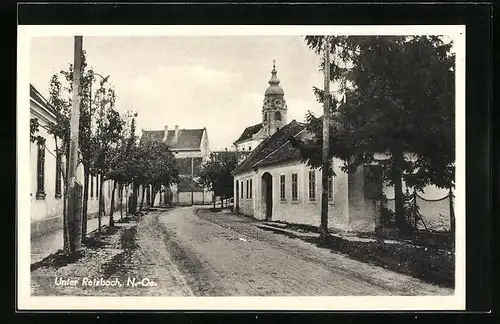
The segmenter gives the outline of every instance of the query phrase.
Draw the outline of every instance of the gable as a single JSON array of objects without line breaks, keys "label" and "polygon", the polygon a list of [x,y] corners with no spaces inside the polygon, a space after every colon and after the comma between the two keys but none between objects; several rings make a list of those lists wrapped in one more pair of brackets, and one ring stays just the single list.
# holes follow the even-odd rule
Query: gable
[{"label": "gable", "polygon": [[202,142],[203,135],[205,130],[203,129],[178,129],[178,136],[176,140],[175,134],[175,130],[169,130],[167,134],[167,140],[166,142],[169,147],[174,150],[176,149],[189,150],[200,150]]},{"label": "gable", "polygon": [[246,159],[241,162],[232,173],[237,174],[245,172],[261,166],[298,159],[300,158],[300,153],[299,149],[293,147],[290,142],[291,138],[296,136],[304,130],[306,126],[294,120],[269,137],[263,140]]},{"label": "gable", "polygon": [[262,123],[260,123],[255,125],[247,127],[240,136],[234,143],[235,144],[251,139],[253,135],[254,135],[259,132],[262,128]]}]

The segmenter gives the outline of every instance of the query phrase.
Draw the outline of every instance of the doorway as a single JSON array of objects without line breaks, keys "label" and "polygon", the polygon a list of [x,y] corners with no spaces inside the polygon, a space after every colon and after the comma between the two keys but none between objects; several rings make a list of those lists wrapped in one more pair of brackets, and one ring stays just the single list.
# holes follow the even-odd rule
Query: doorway
[{"label": "doorway", "polygon": [[265,172],[262,176],[262,198],[265,215],[265,219],[268,221],[272,220],[273,195],[272,178],[271,174],[267,172]]},{"label": "doorway", "polygon": [[235,210],[238,214],[239,212],[239,182],[240,181],[236,180],[235,186],[236,190],[236,193],[234,197],[235,199]]}]

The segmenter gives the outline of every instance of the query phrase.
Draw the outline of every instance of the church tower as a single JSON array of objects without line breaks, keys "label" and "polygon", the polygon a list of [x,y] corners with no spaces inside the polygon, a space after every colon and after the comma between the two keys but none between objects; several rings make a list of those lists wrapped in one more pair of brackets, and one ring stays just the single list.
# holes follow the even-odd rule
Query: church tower
[{"label": "church tower", "polygon": [[287,106],[284,97],[284,91],[280,85],[280,81],[277,76],[277,72],[275,66],[275,62],[273,59],[273,68],[271,72],[272,76],[268,83],[269,85],[265,92],[265,95],[262,112],[263,116],[262,125],[265,137],[270,136],[287,124]]}]

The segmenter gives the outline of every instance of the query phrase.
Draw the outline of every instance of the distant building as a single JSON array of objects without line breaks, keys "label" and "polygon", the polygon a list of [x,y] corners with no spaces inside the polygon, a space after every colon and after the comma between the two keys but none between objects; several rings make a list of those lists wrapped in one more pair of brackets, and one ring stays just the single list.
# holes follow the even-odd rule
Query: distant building
[{"label": "distant building", "polygon": [[[152,140],[165,142],[178,161],[180,168],[180,184],[174,185],[167,189],[163,195],[158,197],[158,201],[183,205],[190,204],[203,204],[212,202],[212,192],[204,190],[198,186],[196,181],[199,177],[199,173],[202,165],[209,157],[209,142],[206,128],[200,129],[180,129],[176,124],[174,129],[169,130],[167,124],[163,130],[142,130],[141,141],[147,141]],[[150,189],[147,188],[147,196]]]},{"label": "distant building", "polygon": [[280,81],[277,76],[277,71],[273,61],[273,68],[271,72],[271,78],[268,83],[270,84],[265,91],[262,112],[262,122],[251,126],[247,127],[240,136],[233,144],[237,151],[253,151],[265,138],[270,136],[287,124],[287,106],[284,97],[284,90],[280,85]]}]

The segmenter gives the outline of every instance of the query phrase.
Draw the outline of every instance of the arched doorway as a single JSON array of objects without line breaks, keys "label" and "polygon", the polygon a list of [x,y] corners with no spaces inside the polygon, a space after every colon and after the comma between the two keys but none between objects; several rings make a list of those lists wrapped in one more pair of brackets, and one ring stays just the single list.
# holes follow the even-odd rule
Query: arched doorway
[{"label": "arched doorway", "polygon": [[265,216],[266,221],[271,221],[272,219],[273,194],[272,181],[272,177],[270,173],[266,172],[262,175],[261,181],[262,185],[262,199]]},{"label": "arched doorway", "polygon": [[235,210],[238,214],[239,212],[239,182],[240,181],[236,180],[235,185],[235,189],[236,193],[234,197],[235,201],[234,200],[235,206]]}]

